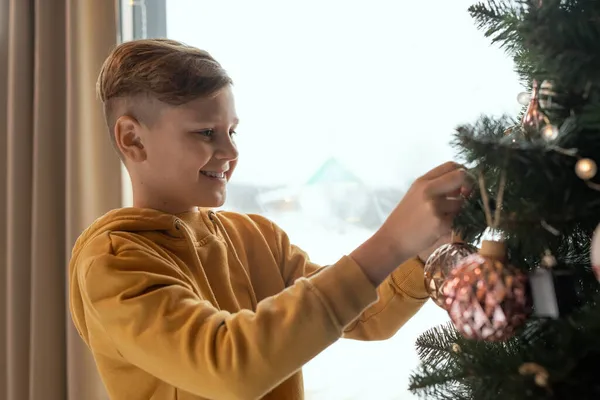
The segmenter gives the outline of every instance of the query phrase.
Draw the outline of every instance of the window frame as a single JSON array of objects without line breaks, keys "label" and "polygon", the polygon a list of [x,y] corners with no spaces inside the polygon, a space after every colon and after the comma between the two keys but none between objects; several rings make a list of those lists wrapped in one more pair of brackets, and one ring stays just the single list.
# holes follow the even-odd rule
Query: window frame
[{"label": "window frame", "polygon": [[[118,43],[121,43],[133,40],[151,38],[167,38],[166,0],[117,0],[118,12]],[[121,180],[122,194],[121,203],[123,207],[129,207],[133,205],[133,196],[131,184],[128,173],[123,163],[121,163]]]}]

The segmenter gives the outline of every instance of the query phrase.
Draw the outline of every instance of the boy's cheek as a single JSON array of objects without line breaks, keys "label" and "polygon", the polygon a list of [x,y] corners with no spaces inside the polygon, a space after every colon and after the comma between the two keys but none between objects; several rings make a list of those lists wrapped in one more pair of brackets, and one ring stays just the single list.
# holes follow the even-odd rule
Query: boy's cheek
[{"label": "boy's cheek", "polygon": [[229,180],[232,176],[235,171],[235,169],[237,165],[237,160],[235,161],[230,162],[230,166],[229,170],[227,174],[227,180]]}]

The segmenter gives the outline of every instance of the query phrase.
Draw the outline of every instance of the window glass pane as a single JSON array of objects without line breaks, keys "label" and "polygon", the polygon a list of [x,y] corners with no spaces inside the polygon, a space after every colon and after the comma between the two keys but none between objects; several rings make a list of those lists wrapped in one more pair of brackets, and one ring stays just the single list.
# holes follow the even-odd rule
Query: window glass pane
[{"label": "window glass pane", "polygon": [[[244,212],[258,212],[276,221],[317,263],[330,264],[354,248],[372,234],[416,177],[442,162],[455,157],[449,144],[455,125],[473,121],[481,114],[519,113],[515,95],[522,90],[509,60],[500,49],[491,47],[466,12],[472,0],[438,0],[403,2],[395,0],[358,1],[338,0],[305,0],[299,1],[249,0],[147,0],[133,4],[166,4],[166,36],[207,50],[222,63],[234,79],[238,110],[241,120],[237,141],[242,156],[230,186],[226,209]],[[370,343],[341,340],[309,363],[304,370],[307,399],[409,399],[408,376],[418,363],[413,342],[422,331],[448,320],[446,313],[430,302],[390,340]],[[149,35],[164,28],[156,17],[150,18],[142,31]]]}]

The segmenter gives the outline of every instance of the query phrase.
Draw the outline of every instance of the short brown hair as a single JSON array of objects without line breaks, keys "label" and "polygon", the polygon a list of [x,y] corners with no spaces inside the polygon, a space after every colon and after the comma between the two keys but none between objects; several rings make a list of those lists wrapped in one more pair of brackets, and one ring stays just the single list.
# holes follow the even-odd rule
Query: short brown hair
[{"label": "short brown hair", "polygon": [[[111,141],[116,146],[114,135],[114,125],[118,117],[117,113],[128,113],[142,121],[146,117],[143,107],[149,107],[148,103],[139,100],[157,101],[174,106],[181,105],[201,97],[212,95],[233,82],[219,63],[206,51],[170,39],[145,39],[131,41],[120,44],[114,49],[103,64],[97,83],[97,92],[103,103],[106,121],[109,128]],[[125,109],[119,104],[126,104]]]}]

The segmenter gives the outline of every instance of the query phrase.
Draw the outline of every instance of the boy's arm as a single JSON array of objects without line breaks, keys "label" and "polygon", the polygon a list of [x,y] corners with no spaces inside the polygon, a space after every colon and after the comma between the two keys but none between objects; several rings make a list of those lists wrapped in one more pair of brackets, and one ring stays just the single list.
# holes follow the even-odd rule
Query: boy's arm
[{"label": "boy's arm", "polygon": [[[120,254],[107,253],[78,262],[74,277],[82,295],[86,317],[96,322],[111,340],[120,354],[129,362],[162,380],[200,397],[225,399],[260,398],[299,369],[307,362],[342,336],[344,328],[377,298],[375,287],[360,268],[348,257],[309,278],[301,278],[279,294],[261,301],[255,312],[244,310],[234,314],[216,309],[207,301],[199,297],[172,262],[132,241]],[[99,244],[101,249],[114,248],[111,242]]]},{"label": "boy's arm", "polygon": [[424,286],[423,265],[418,259],[414,258],[399,266],[377,289],[379,300],[368,308],[351,324],[344,331],[344,337],[359,340],[384,340],[392,337],[411,318],[416,314],[429,298]]},{"label": "boy's arm", "polygon": [[[361,340],[383,340],[391,337],[416,313],[429,298],[424,283],[423,262],[415,256],[402,264],[391,273],[377,289],[378,301],[369,307],[354,321],[344,329],[343,337]],[[322,267],[311,262],[306,253],[291,243],[286,233],[274,223],[270,222],[274,235],[275,254],[278,258],[284,280],[287,285],[291,285],[299,278],[312,276],[329,267]]]},{"label": "boy's arm", "polygon": [[[313,357],[337,340],[343,332],[366,308],[377,300],[376,288],[411,254],[416,254],[451,229],[451,223],[462,202],[447,196],[461,189],[465,181],[465,172],[453,163],[446,163],[432,170],[416,181],[377,233],[353,252],[336,263],[294,283],[280,293],[259,302],[256,311],[244,310],[234,314],[216,309],[207,301],[200,298],[171,261],[147,249],[134,240],[126,246],[114,246],[110,238],[86,254],[101,254],[89,258],[75,261],[72,292],[81,294],[86,317],[108,336],[124,359],[162,380],[200,397],[225,399],[260,398],[300,368]],[[111,251],[116,248],[127,249],[117,254]]]}]

